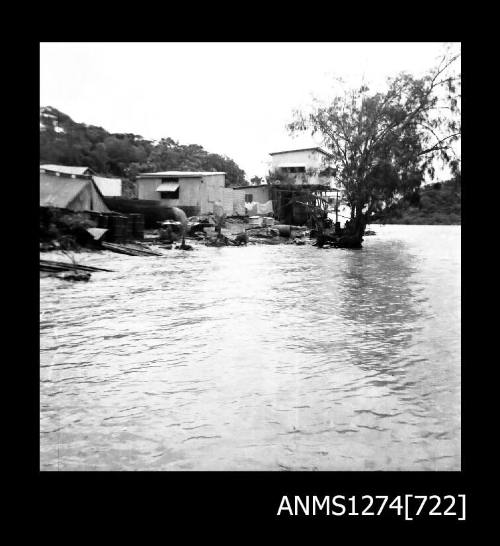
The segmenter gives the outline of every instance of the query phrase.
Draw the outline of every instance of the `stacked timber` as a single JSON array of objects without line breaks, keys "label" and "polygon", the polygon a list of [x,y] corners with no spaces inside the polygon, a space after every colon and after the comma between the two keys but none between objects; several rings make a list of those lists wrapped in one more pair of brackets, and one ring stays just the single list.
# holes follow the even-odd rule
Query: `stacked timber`
[{"label": "stacked timber", "polygon": [[142,245],[138,244],[118,244],[107,242],[103,242],[102,247],[103,249],[118,253],[123,254],[134,256],[163,256],[163,254],[154,251]]}]

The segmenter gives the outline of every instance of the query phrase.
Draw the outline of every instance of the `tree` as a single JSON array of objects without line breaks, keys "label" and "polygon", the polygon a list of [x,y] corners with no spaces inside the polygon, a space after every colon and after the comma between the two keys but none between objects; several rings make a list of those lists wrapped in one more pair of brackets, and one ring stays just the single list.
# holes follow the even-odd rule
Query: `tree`
[{"label": "tree", "polygon": [[[156,143],[146,140],[142,136],[129,133],[109,133],[101,127],[74,122],[69,116],[51,107],[41,107],[40,112],[40,161],[68,165],[88,166],[99,174],[124,177],[124,187],[129,184],[131,190],[136,176],[142,172],[177,170],[190,171],[226,171],[226,186],[246,185],[245,172],[229,157],[207,152],[202,146],[195,144],[183,145],[170,138],[164,138]],[[53,121],[57,122],[57,131]]]},{"label": "tree", "polygon": [[459,172],[460,161],[453,149],[453,143],[459,140],[461,134],[460,111],[460,74],[457,70],[460,53],[447,50],[433,69],[419,79],[404,72],[387,80],[387,91],[371,93],[367,85],[345,91],[334,96],[330,104],[315,104],[309,113],[295,111],[293,120],[287,127],[292,132],[309,131],[313,134],[318,133],[322,136],[324,145],[332,154],[332,165],[337,171],[337,183],[343,187],[347,202],[351,210],[353,246],[359,246],[367,223],[373,211],[380,207],[381,203],[390,204],[396,196],[410,193],[420,186],[426,174],[433,176],[435,159],[439,159],[450,166],[453,172]]},{"label": "tree", "polygon": [[263,179],[257,175],[254,175],[250,180],[250,184],[253,185],[260,185],[263,183]]}]

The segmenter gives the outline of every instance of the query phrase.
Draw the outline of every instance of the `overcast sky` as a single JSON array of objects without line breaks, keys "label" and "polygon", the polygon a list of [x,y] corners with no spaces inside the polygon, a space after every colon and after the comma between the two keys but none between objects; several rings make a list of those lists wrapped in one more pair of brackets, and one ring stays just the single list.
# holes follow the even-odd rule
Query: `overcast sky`
[{"label": "overcast sky", "polygon": [[42,43],[40,50],[40,106],[54,106],[77,121],[100,126],[111,132],[127,132],[139,134],[148,139],[173,138],[183,144],[200,144],[208,151],[230,156],[246,173],[248,179],[255,175],[263,176],[268,172],[269,152],[317,145],[310,136],[291,138],[284,127],[292,119],[292,110],[309,105],[312,96],[327,97],[335,75],[355,84],[363,79],[375,87],[381,87],[386,77],[404,70],[419,75],[434,65],[436,58],[443,50],[443,43]]}]

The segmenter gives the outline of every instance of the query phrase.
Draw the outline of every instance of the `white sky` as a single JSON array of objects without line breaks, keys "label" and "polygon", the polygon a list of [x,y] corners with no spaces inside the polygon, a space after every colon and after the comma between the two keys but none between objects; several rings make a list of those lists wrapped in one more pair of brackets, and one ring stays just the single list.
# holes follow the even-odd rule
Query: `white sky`
[{"label": "white sky", "polygon": [[419,75],[432,66],[445,45],[441,43],[283,43],[42,43],[40,47],[40,106],[54,106],[77,121],[100,126],[111,132],[127,132],[139,134],[148,139],[173,138],[183,144],[200,144],[208,151],[230,156],[245,171],[248,179],[255,175],[263,176],[268,172],[269,152],[317,145],[309,136],[290,137],[284,125],[292,119],[292,110],[309,105],[312,96],[327,97],[334,76],[340,76],[357,85],[363,76],[367,83],[375,87],[382,86],[385,78],[404,70]]}]

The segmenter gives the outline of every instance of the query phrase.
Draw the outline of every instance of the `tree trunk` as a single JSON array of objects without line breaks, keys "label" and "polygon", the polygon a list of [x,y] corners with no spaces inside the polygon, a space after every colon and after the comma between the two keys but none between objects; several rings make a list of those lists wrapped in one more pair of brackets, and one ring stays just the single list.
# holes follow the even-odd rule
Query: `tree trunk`
[{"label": "tree trunk", "polygon": [[326,244],[338,248],[361,248],[364,235],[367,223],[368,213],[362,213],[365,203],[356,203],[351,206],[351,218],[346,224],[340,235],[336,234],[332,235],[326,234],[324,228],[322,221],[318,221],[316,230],[317,232],[317,246],[321,248]]},{"label": "tree trunk", "polygon": [[358,204],[350,210],[352,219],[350,222],[348,227],[345,232],[339,239],[338,246],[342,248],[361,248],[367,222],[366,214],[362,213],[363,206],[362,204]]}]

